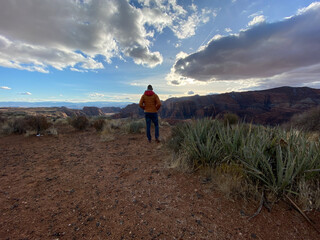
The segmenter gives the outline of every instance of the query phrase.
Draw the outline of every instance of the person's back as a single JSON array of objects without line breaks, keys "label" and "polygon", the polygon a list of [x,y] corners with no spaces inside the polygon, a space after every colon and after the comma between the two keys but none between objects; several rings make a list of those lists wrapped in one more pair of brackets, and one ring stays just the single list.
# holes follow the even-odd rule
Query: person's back
[{"label": "person's back", "polygon": [[146,90],[144,94],[143,94],[139,103],[140,107],[144,109],[145,112],[153,113],[157,112],[161,105],[161,103],[159,97],[151,90]]},{"label": "person's back", "polygon": [[159,134],[158,117],[157,112],[160,108],[161,107],[161,103],[159,98],[158,95],[153,92],[153,88],[150,84],[147,89],[142,96],[140,100],[139,105],[143,110],[144,108],[146,122],[147,128],[147,137],[150,143],[151,141],[151,135],[150,133],[151,121],[154,123],[155,127],[155,137],[157,142],[159,142]]}]

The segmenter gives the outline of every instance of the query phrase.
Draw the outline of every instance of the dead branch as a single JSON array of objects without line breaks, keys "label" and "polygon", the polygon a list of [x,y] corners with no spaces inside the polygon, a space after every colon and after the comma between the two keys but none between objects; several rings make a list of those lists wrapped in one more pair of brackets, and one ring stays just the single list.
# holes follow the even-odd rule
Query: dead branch
[{"label": "dead branch", "polygon": [[261,211],[264,203],[264,192],[263,190],[262,194],[258,209],[257,210],[253,215],[248,218],[248,222],[249,221],[253,218],[257,216]]},{"label": "dead branch", "polygon": [[319,234],[320,232],[316,227],[312,221],[311,221],[309,217],[305,215],[305,214],[297,205],[289,196],[285,195],[286,197],[294,208],[301,214],[314,229],[315,229]]}]

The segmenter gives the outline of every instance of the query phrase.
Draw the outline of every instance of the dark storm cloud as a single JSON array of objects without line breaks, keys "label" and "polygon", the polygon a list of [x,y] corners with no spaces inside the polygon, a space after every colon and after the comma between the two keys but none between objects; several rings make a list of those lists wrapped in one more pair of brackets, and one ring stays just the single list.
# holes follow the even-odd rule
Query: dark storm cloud
[{"label": "dark storm cloud", "polygon": [[204,49],[179,60],[175,64],[173,68],[174,72],[179,75],[187,78],[191,78],[202,81],[219,80],[231,80],[257,78],[266,78],[271,77],[288,72],[294,72],[295,69],[308,67],[320,63],[320,1],[312,4],[308,7],[299,11],[297,15],[291,17],[280,22],[270,23],[263,23],[245,31],[241,31],[239,35],[232,35],[211,41]]}]

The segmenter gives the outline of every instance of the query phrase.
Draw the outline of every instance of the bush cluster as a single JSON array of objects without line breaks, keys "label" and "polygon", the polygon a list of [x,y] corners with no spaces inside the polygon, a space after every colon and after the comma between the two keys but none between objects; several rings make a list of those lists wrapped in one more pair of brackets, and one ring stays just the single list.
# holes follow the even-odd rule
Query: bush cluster
[{"label": "bush cluster", "polygon": [[97,130],[95,131],[101,132],[106,124],[105,120],[103,119],[98,119],[93,122],[93,127]]},{"label": "bush cluster", "polygon": [[8,134],[14,133],[19,134],[23,134],[27,132],[28,131],[34,131],[38,133],[41,133],[46,130],[51,126],[51,124],[45,116],[37,115],[38,116],[33,116],[17,117],[17,118],[6,121],[3,127],[2,128],[2,132],[7,135]]},{"label": "bush cluster", "polygon": [[70,123],[75,129],[80,130],[86,130],[89,126],[89,121],[87,117],[85,116],[75,116],[77,117],[73,117],[70,121]]},{"label": "bush cluster", "polygon": [[144,121],[140,120],[134,120],[130,121],[127,125],[127,132],[130,133],[141,133],[141,130],[145,128],[145,124]]},{"label": "bush cluster", "polygon": [[290,123],[291,127],[302,130],[303,131],[316,132],[320,132],[320,107],[315,107],[317,108],[313,108],[301,114],[295,115],[291,118]]},{"label": "bush cluster", "polygon": [[38,131],[36,132],[38,133],[42,132],[46,130],[52,125],[47,119],[45,116],[40,116],[40,115],[38,116],[27,116],[25,119],[26,124],[30,130]]},{"label": "bush cluster", "polygon": [[173,135],[169,143],[172,149],[176,152],[184,155],[187,163],[194,169],[205,167],[217,168],[224,164],[235,164],[243,169],[247,177],[262,190],[272,192],[275,196],[279,197],[288,192],[299,192],[298,183],[303,179],[314,180],[320,178],[320,173],[316,169],[320,170],[320,146],[319,142],[310,142],[304,134],[292,130],[287,132],[278,127],[273,128],[241,123],[230,127],[229,125],[225,126],[222,122],[208,119],[203,119],[177,126],[173,130]]}]

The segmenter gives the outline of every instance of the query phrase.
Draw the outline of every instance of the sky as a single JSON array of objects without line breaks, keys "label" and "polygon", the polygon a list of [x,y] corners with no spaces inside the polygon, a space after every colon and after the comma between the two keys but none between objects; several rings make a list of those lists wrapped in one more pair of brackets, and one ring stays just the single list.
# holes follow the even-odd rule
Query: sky
[{"label": "sky", "polygon": [[320,88],[320,2],[303,0],[140,0],[12,0],[0,2],[0,102],[17,101],[31,102],[48,101],[89,102],[99,101],[118,102],[137,102],[150,83],[162,101],[172,97],[215,94],[234,91],[259,90],[283,86],[304,86]]}]

